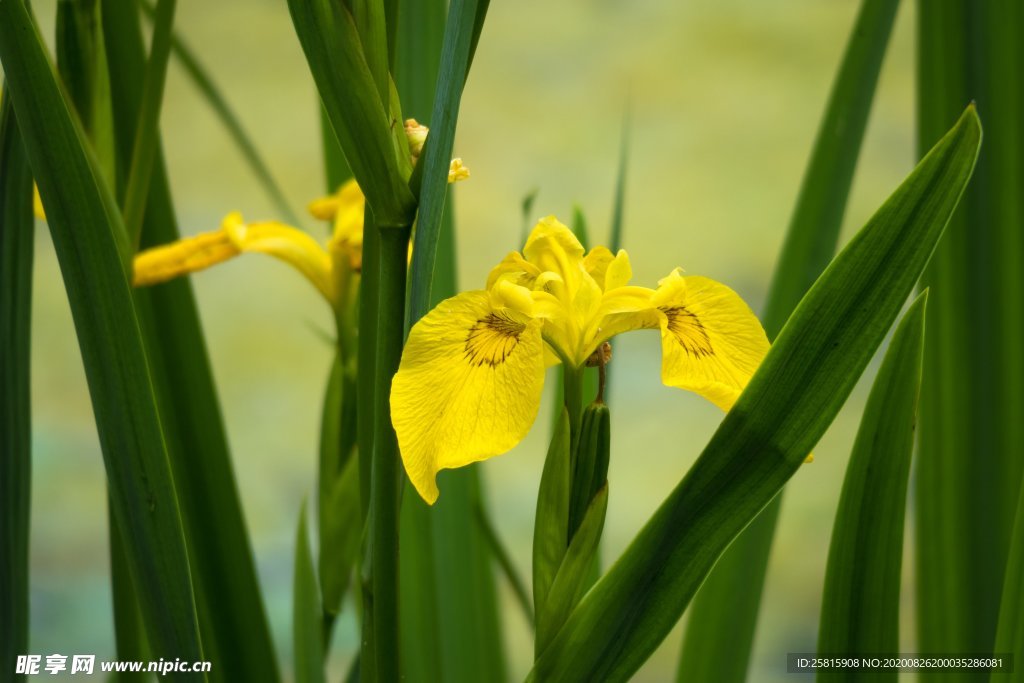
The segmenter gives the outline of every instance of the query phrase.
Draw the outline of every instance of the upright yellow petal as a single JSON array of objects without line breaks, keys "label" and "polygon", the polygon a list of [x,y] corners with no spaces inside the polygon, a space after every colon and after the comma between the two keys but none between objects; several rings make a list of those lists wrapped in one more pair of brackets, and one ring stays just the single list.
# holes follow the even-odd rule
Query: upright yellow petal
[{"label": "upright yellow petal", "polygon": [[460,294],[439,304],[412,328],[391,391],[391,413],[405,467],[414,488],[431,505],[438,497],[435,475],[442,469],[455,468],[507,452],[525,436],[537,415],[543,386],[545,358],[539,322],[503,309],[492,308],[487,291],[476,291]]},{"label": "upright yellow petal", "polygon": [[754,313],[733,290],[708,278],[693,276],[684,277],[677,270],[661,281],[653,300],[659,314],[663,350],[662,377],[665,384],[693,391],[711,401],[724,410],[730,409],[767,353],[769,344],[765,333]]}]

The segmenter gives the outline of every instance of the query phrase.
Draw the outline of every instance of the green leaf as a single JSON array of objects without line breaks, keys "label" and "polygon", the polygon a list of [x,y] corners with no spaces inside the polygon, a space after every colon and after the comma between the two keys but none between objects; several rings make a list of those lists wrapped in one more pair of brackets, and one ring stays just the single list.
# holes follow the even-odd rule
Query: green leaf
[{"label": "green leaf", "polygon": [[[113,607],[114,630],[117,658],[123,661],[142,661],[151,659],[138,599],[129,569],[127,551],[111,507],[108,495],[108,519],[109,535],[110,579]],[[116,672],[111,674],[111,679],[123,682],[134,681],[147,681],[146,673],[126,672]]]},{"label": "green leaf", "polygon": [[5,87],[0,102],[0,632],[6,634],[0,643],[0,661],[11,663],[28,651],[29,604],[28,572],[29,568],[28,547],[30,524],[31,460],[31,428],[29,382],[34,220],[32,206],[32,177],[10,100]]},{"label": "green leaf", "polygon": [[147,60],[141,98],[138,109],[138,123],[134,126],[135,138],[123,204],[124,220],[130,244],[137,248],[140,241],[142,226],[155,157],[158,151],[159,122],[169,57],[176,0],[158,0],[154,16],[154,25],[150,52]]},{"label": "green leaf", "polygon": [[358,459],[353,457],[348,459],[340,474],[334,481],[325,499],[321,519],[319,565],[325,615],[336,616],[340,610],[341,602],[356,564],[362,532],[359,492]]},{"label": "green leaf", "polygon": [[[226,130],[275,207],[287,221],[298,224],[298,219],[251,138],[242,125],[240,118],[231,107],[207,70],[179,33],[174,32],[171,39],[171,52]],[[139,3],[147,17],[154,17],[154,8],[151,2],[143,1]],[[334,192],[345,178],[327,188],[328,192]]]},{"label": "green leaf", "polygon": [[585,597],[534,668],[534,679],[544,681],[626,680],[648,657],[674,625],[720,554],[796,471],[841,407],[922,271],[971,174],[981,139],[980,123],[973,108],[969,108],[946,137],[928,155],[833,262],[801,302],[750,383],[694,465],[617,562]]},{"label": "green leaf", "polygon": [[[196,304],[189,280],[182,278],[157,286],[135,290],[135,301],[145,337],[148,357],[175,479],[180,486],[178,497],[185,528],[205,657],[213,663],[209,677],[212,682],[238,678],[272,683],[278,680],[278,668],[235,478],[226,436]],[[142,32],[134,3],[112,2],[103,6],[104,34],[111,72],[110,79],[120,163],[125,167],[131,158],[144,82]],[[144,247],[174,242],[179,236],[158,135],[140,241]]]},{"label": "green leaf", "polygon": [[480,32],[488,3],[480,0],[452,0],[449,8],[429,134],[417,170],[422,169],[422,185],[418,194],[420,200],[410,275],[410,285],[407,329],[429,310],[432,301],[431,288],[447,189],[447,179],[460,103],[471,57],[471,49]]},{"label": "green leaf", "polygon": [[573,454],[572,491],[569,518],[569,530],[570,538],[574,538],[579,529],[595,495],[606,485],[610,451],[610,413],[606,404],[596,400],[585,408],[582,417],[579,444],[577,449]]},{"label": "green leaf", "polygon": [[[770,339],[774,339],[797,304],[830,261],[836,249],[845,208],[888,41],[899,0],[864,0],[852,31],[818,133],[768,295],[762,321]],[[678,680],[713,680],[723,683],[740,683],[746,679],[771,546],[782,501],[782,495],[776,497],[725,552],[699,591],[690,609],[678,673]]]},{"label": "green leaf", "polygon": [[396,148],[391,126],[401,127],[401,121],[392,121],[390,111],[381,97],[362,49],[356,24],[343,3],[330,0],[287,0],[292,20],[326,112],[349,165],[365,195],[379,227],[391,228],[410,225],[416,202],[407,184],[408,148]]},{"label": "green leaf", "polygon": [[570,613],[577,604],[586,587],[595,559],[604,525],[608,500],[607,482],[597,492],[589,504],[579,527],[572,539],[551,585],[547,600],[537,614],[536,649],[538,656],[544,652],[554,636],[564,624]]},{"label": "green leaf", "polygon": [[[923,152],[960,107],[972,99],[986,118],[986,134],[991,142],[979,157],[977,173],[921,282],[930,289],[929,326],[922,391],[915,505],[918,641],[922,652],[991,652],[999,615],[1000,596],[1024,468],[1020,445],[1024,442],[1024,358],[1019,350],[1024,347],[1024,270],[1021,266],[1024,243],[1024,147],[1020,126],[1024,116],[1024,86],[1018,74],[1024,60],[1024,7],[1019,3],[980,3],[960,1],[921,4],[918,16],[918,146]],[[978,672],[921,676],[922,680],[983,681],[988,677]]]},{"label": "green leaf", "polygon": [[[64,99],[40,37],[25,4],[19,0],[0,1],[0,55],[25,142],[26,151],[43,197],[77,332],[103,452],[116,520],[125,540],[131,574],[136,587],[154,656],[203,660],[198,637],[190,570],[169,463],[139,326],[118,243],[125,232],[113,197],[102,178],[69,105]],[[195,676],[173,675],[178,681]]]},{"label": "green leaf", "polygon": [[564,406],[555,424],[552,438],[544,464],[538,495],[533,537],[533,588],[534,612],[539,615],[547,602],[551,587],[568,547],[568,526],[571,484],[570,459],[570,434],[568,414]]},{"label": "green leaf", "polygon": [[[818,652],[824,656],[869,653],[894,653],[899,651],[899,608],[905,508],[922,368],[927,292],[913,303],[897,327],[868,399],[846,472],[831,539],[819,627]],[[818,681],[864,681],[864,672],[818,670]],[[898,670],[871,672],[871,681],[896,683]]]},{"label": "green leaf", "polygon": [[323,645],[321,631],[322,610],[316,574],[315,573],[306,520],[306,505],[303,501],[297,532],[294,565],[293,604],[293,647],[295,663],[295,683],[324,683]]}]

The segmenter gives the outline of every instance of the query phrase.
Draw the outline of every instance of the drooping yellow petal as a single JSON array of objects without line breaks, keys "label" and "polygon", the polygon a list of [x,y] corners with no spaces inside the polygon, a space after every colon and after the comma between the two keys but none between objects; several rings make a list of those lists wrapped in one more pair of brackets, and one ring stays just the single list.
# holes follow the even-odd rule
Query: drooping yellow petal
[{"label": "drooping yellow petal", "polygon": [[438,497],[435,475],[442,469],[455,468],[507,452],[526,435],[538,412],[544,379],[545,357],[539,322],[503,309],[493,308],[487,291],[466,292],[441,303],[412,328],[391,391],[391,412],[405,468],[415,489],[431,505]]},{"label": "drooping yellow petal", "polygon": [[730,409],[767,353],[770,346],[764,331],[753,312],[733,290],[708,278],[693,276],[683,277],[678,270],[661,281],[653,300],[659,315],[663,349],[662,378],[665,384],[694,391],[724,410]]},{"label": "drooping yellow petal", "polygon": [[256,252],[268,254],[287,262],[306,276],[330,303],[334,300],[330,258],[321,246],[311,237],[298,229],[275,222],[244,223],[240,214],[234,212],[225,217],[220,230],[182,239],[170,244],[144,250],[135,257],[133,265],[133,285],[146,286],[166,281],[179,276],[205,269],[245,252]]},{"label": "drooping yellow petal", "polygon": [[301,272],[324,296],[330,303],[334,301],[333,284],[331,274],[331,259],[322,246],[308,234],[296,228],[273,221],[269,221],[246,224],[238,212],[227,215],[222,224],[222,229],[240,252],[256,252],[270,255],[288,263]]},{"label": "drooping yellow petal", "polygon": [[135,257],[133,265],[133,285],[138,287],[156,284],[190,273],[200,271],[227,260],[239,254],[240,250],[223,230],[217,230],[182,239],[172,243],[144,250]]}]

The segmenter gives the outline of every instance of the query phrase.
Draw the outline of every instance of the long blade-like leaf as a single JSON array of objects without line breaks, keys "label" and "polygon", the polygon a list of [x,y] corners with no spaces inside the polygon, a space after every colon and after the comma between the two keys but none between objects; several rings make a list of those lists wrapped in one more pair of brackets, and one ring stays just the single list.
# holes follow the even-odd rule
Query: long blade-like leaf
[{"label": "long blade-like leaf", "polygon": [[[926,293],[919,296],[899,324],[872,387],[848,465],[832,533],[820,619],[818,647],[819,654],[895,653],[899,651],[899,610],[904,521],[907,490],[921,376],[924,336]],[[818,681],[863,681],[864,671],[818,669]],[[895,683],[900,672],[894,670],[871,672],[871,681]]]},{"label": "long blade-like leaf", "polygon": [[[1024,269],[1020,266],[1024,247],[1024,176],[1024,84],[1019,75],[1024,58],[1024,5],[1017,2],[918,2],[918,146],[922,152],[940,136],[943,123],[965,101],[974,100],[985,119],[989,144],[980,156],[976,176],[921,282],[930,290],[929,335],[926,345],[917,462],[916,530],[917,606],[920,649],[929,652],[992,652],[1005,567],[1024,468],[1021,446],[1024,441],[1024,315]],[[987,676],[979,671],[946,674],[922,673],[922,680],[985,682]]]},{"label": "long blade-like leaf", "polygon": [[427,312],[433,302],[431,291],[447,188],[447,173],[452,152],[456,124],[475,37],[479,36],[487,6],[485,0],[453,0],[449,9],[431,119],[431,131],[420,163],[422,167],[422,186],[418,194],[420,201],[410,275],[410,288],[408,314],[409,327]]},{"label": "long blade-like leaf", "polygon": [[296,546],[294,562],[293,599],[293,647],[295,663],[295,683],[324,683],[323,645],[321,631],[322,608],[317,579],[314,567],[307,526],[306,506],[303,502],[296,537]]},{"label": "long blade-like leaf", "polygon": [[150,52],[146,64],[145,75],[138,110],[138,122],[134,127],[135,137],[125,192],[122,204],[125,224],[131,246],[138,248],[154,162],[158,148],[159,118],[163,100],[164,87],[170,51],[174,16],[177,0],[158,0],[154,16],[154,26]]},{"label": "long blade-like leaf", "polygon": [[799,305],[748,386],[691,469],[614,566],[587,595],[533,669],[536,681],[624,681],[640,666],[671,629],[721,552],[773,497],[798,468],[837,413],[895,317],[925,265],[971,175],[981,139],[980,123],[972,106],[829,266]]},{"label": "long blade-like leaf", "polygon": [[[225,430],[193,292],[188,279],[180,279],[134,292],[143,327],[175,479],[181,485],[178,497],[185,525],[205,655],[212,663],[210,681],[242,679],[272,683],[278,679],[277,664],[231,460]],[[110,56],[111,89],[120,163],[126,167],[133,155],[134,128],[143,95],[143,46],[138,14],[132,3],[104,2],[105,43]],[[143,247],[171,243],[179,236],[158,136],[152,142],[157,145],[141,235]]]},{"label": "long blade-like leaf", "polygon": [[[39,33],[23,1],[9,0],[0,3],[0,54],[30,162],[37,179],[64,279],[81,349],[117,522],[128,549],[129,565],[139,598],[153,652],[159,657],[201,660],[189,564],[172,478],[144,348],[118,241],[125,231],[111,192],[104,184],[74,115],[62,94]],[[174,679],[195,679],[195,674],[174,674]]]},{"label": "long blade-like leaf", "polygon": [[[846,204],[888,40],[899,0],[865,0],[852,32],[815,143],[780,258],[774,274],[762,320],[770,339],[774,339],[800,299],[827,265],[835,251]],[[702,586],[691,607],[678,672],[678,681],[714,681],[718,683],[740,683],[746,679],[769,556],[781,504],[782,495],[776,497],[731,545]]]},{"label": "long blade-like leaf", "polygon": [[30,318],[34,231],[32,204],[32,177],[9,96],[5,92],[0,100],[0,631],[6,635],[0,641],[0,659],[11,673],[16,657],[28,652],[28,572],[29,566],[28,549],[30,504],[31,436],[29,383],[30,353]]}]

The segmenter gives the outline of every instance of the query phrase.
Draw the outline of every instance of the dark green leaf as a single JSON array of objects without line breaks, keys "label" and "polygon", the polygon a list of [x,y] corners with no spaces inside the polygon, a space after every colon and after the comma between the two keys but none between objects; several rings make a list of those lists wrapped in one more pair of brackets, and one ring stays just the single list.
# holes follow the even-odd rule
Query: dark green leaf
[{"label": "dark green leaf", "polygon": [[553,429],[553,435],[544,464],[538,496],[534,528],[533,551],[533,593],[535,614],[540,614],[547,601],[551,587],[569,545],[568,526],[571,485],[570,470],[570,431],[567,411],[563,407]]},{"label": "dark green leaf", "polygon": [[11,663],[28,651],[29,606],[28,601],[28,554],[31,478],[31,429],[29,388],[32,272],[33,263],[34,221],[32,206],[32,177],[6,87],[0,99],[0,631],[6,635],[0,641],[0,661]]},{"label": "dark green leaf", "polygon": [[147,60],[141,98],[139,102],[137,123],[134,127],[135,138],[123,204],[124,220],[130,244],[135,248],[139,246],[154,161],[158,152],[159,120],[170,50],[176,0],[158,0],[154,16],[154,26],[150,52]]},{"label": "dark green leaf", "polygon": [[362,532],[359,492],[358,458],[349,458],[327,494],[321,516],[319,568],[325,614],[333,616],[340,612],[341,602],[356,564]]},{"label": "dark green leaf", "polygon": [[[203,660],[198,636],[189,565],[170,468],[141,335],[124,266],[124,227],[112,195],[102,180],[78,123],[62,94],[41,39],[24,3],[19,0],[0,1],[0,54],[30,162],[39,185],[74,318],[106,467],[116,520],[125,542],[129,563],[154,655],[166,658]],[[196,678],[175,674],[174,679]]]},{"label": "dark green leaf", "polygon": [[934,148],[827,269],[795,311],[748,386],[691,469],[612,568],[586,596],[535,666],[534,679],[544,681],[626,680],[642,664],[670,630],[723,550],[772,498],[798,468],[833,419],[890,326],[925,265],[969,178],[980,146],[981,127],[973,107],[968,109],[947,136]]},{"label": "dark green leaf", "polygon": [[[916,529],[917,609],[921,652],[991,652],[999,615],[1000,595],[1024,466],[1020,445],[1024,442],[1024,315],[1024,270],[1021,266],[1024,243],[1024,145],[1020,123],[1024,118],[1024,84],[1019,73],[1024,60],[1024,7],[1021,3],[956,1],[918,4],[918,147],[923,153],[941,134],[941,130],[966,102],[974,100],[986,121],[987,144],[979,158],[977,173],[921,282],[930,293],[917,463]],[[922,680],[981,682],[988,679],[982,672],[966,672],[940,676],[922,675]]]},{"label": "dark green leaf", "polygon": [[431,131],[416,170],[422,169],[422,186],[418,194],[420,202],[410,275],[409,309],[408,314],[409,327],[428,311],[433,300],[431,290],[447,187],[447,177],[454,140],[455,129],[474,38],[478,37],[488,3],[479,0],[453,0],[450,5],[447,22],[431,121]]},{"label": "dark green leaf", "polygon": [[[864,0],[845,52],[820,127],[769,292],[762,321],[770,339],[774,339],[790,314],[829,262],[836,249],[847,199],[899,0]],[[778,495],[731,545],[702,586],[691,606],[677,680],[715,680],[719,683],[739,683],[745,681],[769,557],[782,498]]]},{"label": "dark green leaf", "polygon": [[[920,295],[898,325],[870,393],[848,465],[832,533],[819,626],[818,650],[819,654],[856,655],[866,653],[894,653],[899,651],[899,610],[905,505],[921,376],[927,294]],[[819,669],[817,681],[866,681],[863,671]],[[870,672],[870,681],[896,683],[900,674],[896,670]]]},{"label": "dark green leaf", "polygon": [[296,547],[294,563],[293,608],[293,647],[295,663],[295,683],[324,683],[325,679],[321,630],[322,608],[309,540],[306,519],[306,505],[304,501],[301,509],[296,538]]},{"label": "dark green leaf", "polygon": [[[182,278],[157,286],[135,291],[136,306],[146,338],[148,355],[175,479],[180,485],[178,497],[185,526],[205,657],[212,662],[210,681],[242,679],[272,683],[278,679],[277,663],[256,572],[197,308],[189,280]],[[143,49],[138,14],[133,3],[107,2],[103,8],[105,42],[109,56],[120,165],[127,166],[133,152],[134,128],[143,94]],[[140,243],[146,247],[175,241],[179,235],[158,137]]]}]

